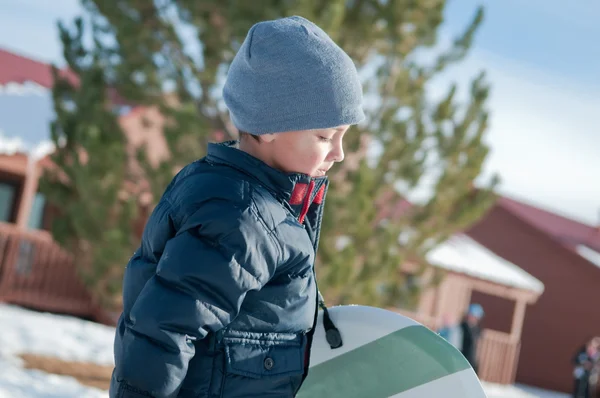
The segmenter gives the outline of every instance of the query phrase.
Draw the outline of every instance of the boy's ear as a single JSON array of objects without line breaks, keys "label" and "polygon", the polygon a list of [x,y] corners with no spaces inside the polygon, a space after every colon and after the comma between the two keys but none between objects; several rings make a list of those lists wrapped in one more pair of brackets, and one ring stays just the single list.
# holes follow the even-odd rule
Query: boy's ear
[{"label": "boy's ear", "polygon": [[275,134],[269,133],[271,134],[262,134],[258,136],[260,140],[264,142],[269,143],[275,140]]}]

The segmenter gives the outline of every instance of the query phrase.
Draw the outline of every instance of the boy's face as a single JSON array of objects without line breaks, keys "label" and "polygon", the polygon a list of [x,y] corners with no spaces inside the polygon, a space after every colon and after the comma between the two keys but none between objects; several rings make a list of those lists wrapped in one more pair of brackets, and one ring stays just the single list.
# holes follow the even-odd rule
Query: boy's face
[{"label": "boy's face", "polygon": [[326,129],[297,131],[273,134],[268,134],[260,136],[261,141],[260,146],[266,151],[262,153],[271,159],[268,163],[273,167],[286,172],[301,173],[315,177],[324,176],[334,163],[343,161],[344,155],[342,144],[343,137],[350,126],[345,125],[334,128]]},{"label": "boy's face", "polygon": [[480,322],[480,318],[475,316],[471,314],[468,314],[467,317],[467,321],[469,324],[474,326],[479,324]]}]

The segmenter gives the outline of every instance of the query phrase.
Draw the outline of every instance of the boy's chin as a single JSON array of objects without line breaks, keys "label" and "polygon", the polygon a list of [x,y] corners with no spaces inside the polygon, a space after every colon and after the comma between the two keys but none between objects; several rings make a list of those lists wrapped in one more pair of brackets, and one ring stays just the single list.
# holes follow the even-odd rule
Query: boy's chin
[{"label": "boy's chin", "polygon": [[311,177],[322,177],[326,176],[327,172],[323,170],[316,170],[315,172],[311,174]]}]

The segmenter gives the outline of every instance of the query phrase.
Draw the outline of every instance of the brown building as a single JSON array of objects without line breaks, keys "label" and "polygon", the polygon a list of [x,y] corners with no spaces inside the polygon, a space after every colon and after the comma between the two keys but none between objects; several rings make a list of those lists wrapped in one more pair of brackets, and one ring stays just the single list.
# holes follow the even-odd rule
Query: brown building
[{"label": "brown building", "polygon": [[[499,318],[494,314],[490,314],[485,303],[486,318],[491,317],[495,322],[483,324],[484,328],[478,354],[480,363],[479,377],[483,380],[503,384],[510,384],[514,383],[521,345],[522,327],[528,316],[528,308],[534,308],[540,296],[544,295],[544,285],[537,279],[524,271],[514,264],[496,255],[470,237],[458,234],[428,253],[427,260],[434,266],[443,269],[447,272],[439,285],[426,288],[421,294],[416,312],[398,311],[414,318],[434,330],[445,324],[452,325],[460,321],[468,305],[473,302],[480,302],[480,297],[486,297],[503,302],[511,311]],[[423,281],[428,284],[427,278]]]},{"label": "brown building", "polygon": [[[469,236],[499,256],[515,264],[542,282],[546,289],[536,304],[529,308],[523,324],[521,352],[516,377],[517,382],[557,391],[570,392],[572,386],[573,358],[576,352],[591,336],[600,335],[600,315],[598,311],[600,300],[600,229],[510,198],[501,198],[489,214],[467,232]],[[477,292],[471,298],[486,307],[487,327],[506,331],[506,322],[514,312],[513,304],[504,299]]]}]

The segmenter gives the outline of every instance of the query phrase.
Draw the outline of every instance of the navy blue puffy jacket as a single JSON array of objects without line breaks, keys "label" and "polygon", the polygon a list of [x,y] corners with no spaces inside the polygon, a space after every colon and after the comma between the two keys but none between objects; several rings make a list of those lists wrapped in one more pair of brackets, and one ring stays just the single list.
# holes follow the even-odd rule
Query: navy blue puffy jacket
[{"label": "navy blue puffy jacket", "polygon": [[187,166],[172,181],[150,217],[144,231],[141,246],[132,257],[125,271],[123,297],[124,310],[118,322],[115,341],[115,365],[110,390],[110,398],[241,397],[294,397],[306,374],[308,352],[317,310],[317,289],[313,272],[327,179],[280,172],[234,147],[234,142],[224,144],[210,144],[206,157]]}]

